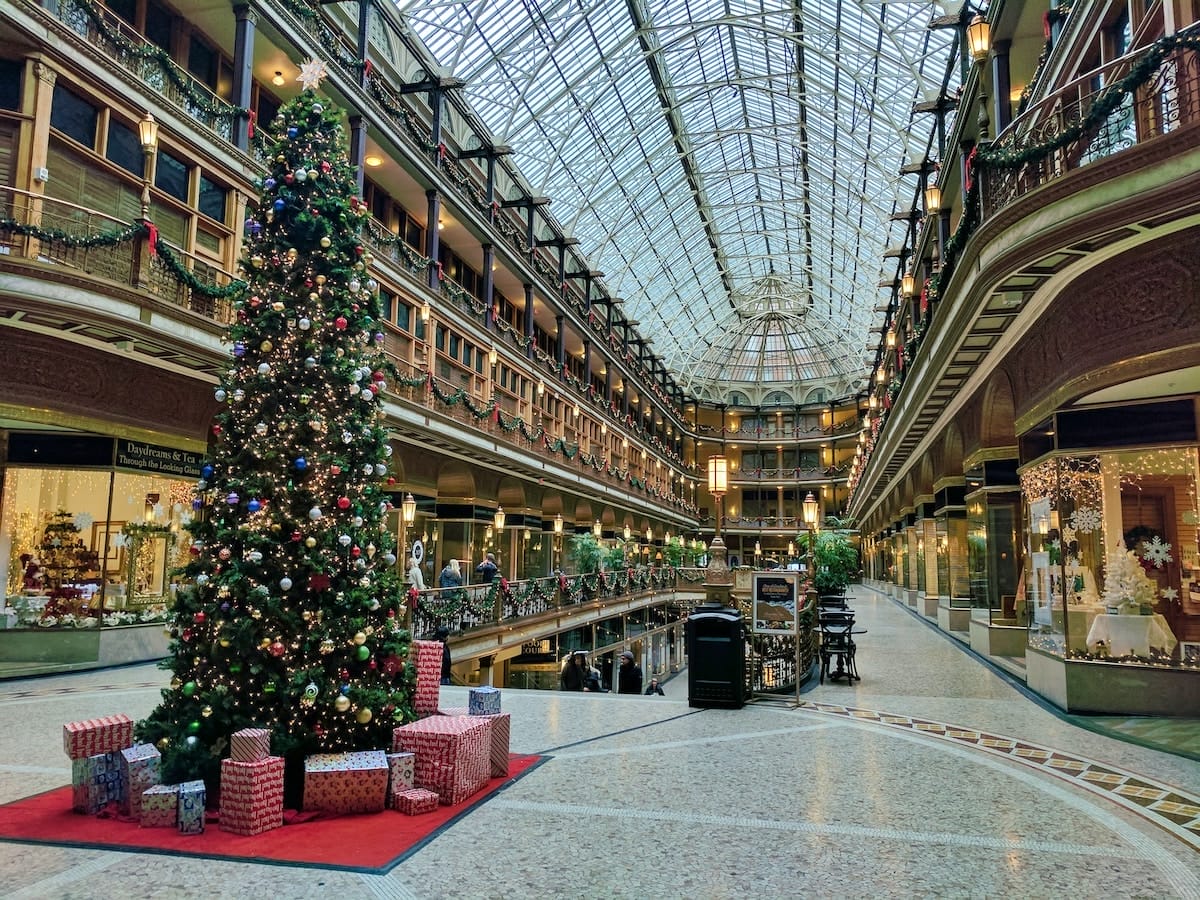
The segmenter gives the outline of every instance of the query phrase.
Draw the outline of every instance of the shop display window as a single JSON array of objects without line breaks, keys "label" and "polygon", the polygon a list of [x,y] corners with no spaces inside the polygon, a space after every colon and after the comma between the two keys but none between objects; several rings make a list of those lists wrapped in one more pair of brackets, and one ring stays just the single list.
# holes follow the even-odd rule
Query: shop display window
[{"label": "shop display window", "polygon": [[187,540],[183,529],[190,520],[193,483],[156,475],[108,471],[12,466],[5,473],[0,539],[0,566],[5,578],[3,625],[16,628],[88,628],[164,620],[177,584],[173,572],[187,562]]},{"label": "shop display window", "polygon": [[1195,646],[1200,640],[1200,564],[1198,560],[1197,447],[1189,446],[1050,457],[1021,472],[1022,498],[1026,515],[1027,563],[1017,597],[1018,615],[1027,615],[1031,625],[1030,644],[1064,656],[1145,665],[1197,666]]}]

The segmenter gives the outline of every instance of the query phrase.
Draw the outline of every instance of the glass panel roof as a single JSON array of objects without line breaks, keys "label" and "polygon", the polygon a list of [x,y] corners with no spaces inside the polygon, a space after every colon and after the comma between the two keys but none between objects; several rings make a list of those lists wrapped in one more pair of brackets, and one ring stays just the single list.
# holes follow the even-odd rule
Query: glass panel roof
[{"label": "glass panel roof", "polygon": [[889,215],[912,205],[916,182],[897,175],[904,161],[922,158],[933,118],[913,120],[912,104],[940,87],[954,30],[929,30],[930,19],[962,4],[856,0],[397,0],[410,26],[449,74],[467,80],[466,97],[500,143],[509,145],[534,194],[552,197],[552,213],[604,280],[686,391],[717,401],[730,388],[766,383],[795,390],[824,381],[852,391],[866,374],[865,341],[880,294],[883,254],[892,226]]}]

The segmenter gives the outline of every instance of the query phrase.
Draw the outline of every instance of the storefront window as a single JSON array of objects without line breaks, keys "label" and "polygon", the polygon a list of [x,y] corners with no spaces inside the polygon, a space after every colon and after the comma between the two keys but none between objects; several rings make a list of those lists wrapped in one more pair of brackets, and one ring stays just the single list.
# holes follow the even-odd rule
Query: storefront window
[{"label": "storefront window", "polygon": [[1021,473],[1022,494],[1027,514],[1029,561],[1017,601],[1026,603],[1032,618],[1031,645],[1069,656],[1143,664],[1196,666],[1200,627],[1200,564],[1197,559],[1197,449],[1193,447],[1120,451],[1082,456],[1053,457],[1028,468]]},{"label": "storefront window", "polygon": [[5,605],[12,614],[9,627],[73,628],[128,624],[162,618],[175,590],[173,571],[186,563],[188,541],[181,531],[190,520],[193,483],[158,475],[108,471],[16,467],[6,469],[0,535],[0,563],[5,573]]}]

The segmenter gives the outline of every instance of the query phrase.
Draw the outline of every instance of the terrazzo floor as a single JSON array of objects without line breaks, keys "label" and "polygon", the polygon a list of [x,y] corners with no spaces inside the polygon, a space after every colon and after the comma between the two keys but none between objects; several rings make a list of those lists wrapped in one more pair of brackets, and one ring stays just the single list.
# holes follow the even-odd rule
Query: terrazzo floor
[{"label": "terrazzo floor", "polygon": [[[0,896],[20,898],[251,897],[462,898],[962,897],[1200,897],[1200,763],[1081,729],[1031,702],[995,673],[892,601],[860,588],[852,604],[866,633],[859,640],[860,683],[816,686],[804,693],[798,709],[790,698],[756,702],[741,710],[692,710],[686,703],[686,676],[669,681],[664,698],[505,690],[502,703],[512,715],[512,750],[550,756],[546,763],[464,816],[383,875],[0,842]],[[63,721],[122,711],[139,717],[152,709],[165,678],[153,665],[3,683],[0,687],[0,803],[66,784],[71,773],[59,739]],[[445,687],[442,706],[466,705],[466,688]],[[363,828],[386,827],[386,815],[363,819]]]}]

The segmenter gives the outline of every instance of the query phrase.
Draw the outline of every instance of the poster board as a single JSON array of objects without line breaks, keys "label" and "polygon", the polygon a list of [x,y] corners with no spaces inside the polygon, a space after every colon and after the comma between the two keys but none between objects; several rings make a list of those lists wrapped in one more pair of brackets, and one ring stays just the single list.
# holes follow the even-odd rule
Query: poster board
[{"label": "poster board", "polygon": [[778,569],[767,572],[754,572],[752,576],[753,631],[757,633],[779,635],[798,635],[797,617],[800,592],[800,573]]}]

